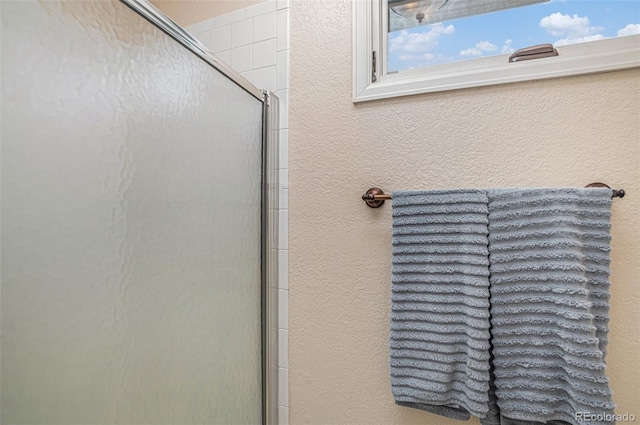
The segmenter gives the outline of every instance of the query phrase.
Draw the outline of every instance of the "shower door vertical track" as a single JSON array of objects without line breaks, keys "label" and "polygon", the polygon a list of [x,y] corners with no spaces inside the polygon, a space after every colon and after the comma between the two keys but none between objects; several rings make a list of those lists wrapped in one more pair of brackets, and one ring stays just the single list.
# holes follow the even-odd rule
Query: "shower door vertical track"
[{"label": "shower door vertical track", "polygon": [[278,241],[279,173],[278,166],[279,150],[279,99],[272,93],[264,90],[263,115],[262,159],[262,276],[262,353],[263,423],[267,425],[278,424],[277,394],[278,360],[278,327],[276,314],[278,310],[277,296],[278,290]]},{"label": "shower door vertical track", "polygon": [[264,425],[274,425],[278,423],[277,394],[277,366],[278,350],[277,337],[278,333],[277,326],[278,256],[278,195],[279,189],[278,152],[279,108],[278,98],[271,92],[259,89],[230,67],[218,59],[202,44],[158,9],[146,0],[119,0],[123,3],[232,81],[263,104],[262,111],[262,143],[261,238],[261,317],[262,383],[262,421]]}]

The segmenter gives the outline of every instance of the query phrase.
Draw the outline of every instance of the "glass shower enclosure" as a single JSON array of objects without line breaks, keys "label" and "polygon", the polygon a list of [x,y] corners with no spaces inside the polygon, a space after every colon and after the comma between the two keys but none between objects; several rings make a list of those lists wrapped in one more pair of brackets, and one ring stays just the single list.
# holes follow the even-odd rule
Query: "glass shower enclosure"
[{"label": "glass shower enclosure", "polygon": [[209,53],[202,45],[144,0],[102,1],[10,1],[1,1],[2,79],[1,120],[1,286],[0,411],[2,423],[21,424],[246,424],[275,423],[276,297],[277,97],[256,88]]}]

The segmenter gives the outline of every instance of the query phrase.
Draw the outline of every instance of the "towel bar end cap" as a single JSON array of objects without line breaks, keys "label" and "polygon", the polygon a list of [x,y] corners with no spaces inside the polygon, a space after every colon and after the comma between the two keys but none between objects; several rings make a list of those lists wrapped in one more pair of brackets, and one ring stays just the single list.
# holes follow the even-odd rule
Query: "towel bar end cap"
[{"label": "towel bar end cap", "polygon": [[385,202],[384,200],[376,199],[375,198],[376,195],[383,195],[384,191],[379,188],[371,188],[361,197],[370,208],[378,208],[382,206]]}]

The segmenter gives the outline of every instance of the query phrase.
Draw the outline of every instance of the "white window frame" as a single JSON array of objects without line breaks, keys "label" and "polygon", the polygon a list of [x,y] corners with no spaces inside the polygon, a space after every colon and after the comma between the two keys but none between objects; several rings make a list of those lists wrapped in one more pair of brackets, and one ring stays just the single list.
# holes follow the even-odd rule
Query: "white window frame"
[{"label": "white window frame", "polygon": [[[500,55],[413,69],[390,74],[386,72],[387,17],[382,8],[386,5],[386,0],[353,0],[353,102],[358,102],[417,94],[524,81],[595,73],[640,67],[640,35],[627,36],[557,47],[560,56],[508,63],[508,55]],[[376,56],[376,69],[372,68],[374,51]],[[513,46],[517,49],[528,46]]]}]

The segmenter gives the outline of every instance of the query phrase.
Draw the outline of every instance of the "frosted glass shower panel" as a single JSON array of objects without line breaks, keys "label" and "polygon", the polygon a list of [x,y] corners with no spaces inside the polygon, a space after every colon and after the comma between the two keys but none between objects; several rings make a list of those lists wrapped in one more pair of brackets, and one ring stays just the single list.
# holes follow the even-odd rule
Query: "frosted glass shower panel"
[{"label": "frosted glass shower panel", "polygon": [[261,155],[262,103],[118,1],[2,1],[2,170],[1,423],[126,423],[255,424],[261,422]]}]

